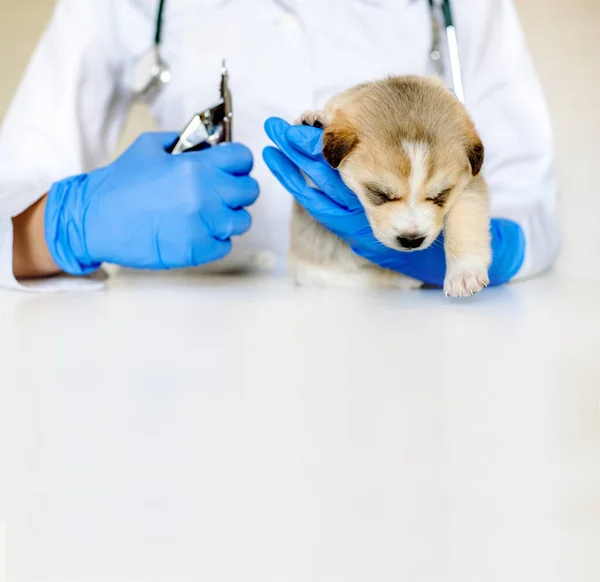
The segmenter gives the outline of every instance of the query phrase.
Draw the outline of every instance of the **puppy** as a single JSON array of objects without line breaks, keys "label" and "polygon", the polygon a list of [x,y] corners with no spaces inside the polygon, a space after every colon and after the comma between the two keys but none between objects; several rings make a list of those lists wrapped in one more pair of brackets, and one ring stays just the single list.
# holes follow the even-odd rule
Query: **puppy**
[{"label": "puppy", "polygon": [[[324,128],[323,155],[333,168],[338,169],[344,182],[357,196],[363,206],[375,236],[384,245],[401,252],[418,252],[434,244],[440,233],[444,229],[444,248],[447,266],[444,287],[446,296],[459,297],[472,295],[488,285],[488,270],[491,260],[489,225],[489,197],[486,184],[480,172],[484,161],[484,147],[474,125],[462,104],[439,81],[411,76],[395,77],[360,85],[334,97],[323,110],[304,113],[298,122]],[[299,285],[419,288],[421,282],[379,267],[356,255],[349,246],[313,219],[297,202],[292,214],[290,264],[292,277]]]}]

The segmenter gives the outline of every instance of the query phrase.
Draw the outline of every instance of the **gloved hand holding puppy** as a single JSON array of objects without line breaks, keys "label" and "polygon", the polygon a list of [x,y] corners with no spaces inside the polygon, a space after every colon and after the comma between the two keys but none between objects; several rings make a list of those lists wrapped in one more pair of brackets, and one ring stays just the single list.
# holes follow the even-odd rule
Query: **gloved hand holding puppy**
[{"label": "gloved hand holding puppy", "polygon": [[398,77],[359,86],[334,98],[322,112],[308,112],[300,119],[304,125],[292,126],[277,118],[268,119],[264,129],[278,148],[265,148],[264,159],[272,172],[297,201],[292,221],[291,263],[296,282],[306,284],[415,288],[423,283],[444,287],[446,295],[459,297],[473,294],[489,284],[498,285],[508,281],[517,273],[524,259],[525,239],[520,226],[509,220],[495,219],[490,222],[487,186],[481,175],[484,150],[473,124],[463,107],[449,91],[432,81],[413,77]]},{"label": "gloved hand holding puppy", "polygon": [[[279,118],[270,118],[265,127],[270,139],[278,146],[266,148],[263,155],[266,163],[280,182],[313,217],[347,243],[355,253],[383,268],[394,270],[430,285],[443,286],[446,270],[446,263],[443,245],[443,232],[430,247],[417,253],[404,252],[387,247],[375,238],[364,209],[357,197],[343,182],[338,172],[332,168],[322,155],[322,130],[312,127],[291,125]],[[489,271],[489,285],[496,286],[506,283],[518,272],[524,257],[525,242],[522,231],[518,224],[510,220],[493,218],[490,225],[492,261]],[[309,186],[302,172],[309,176],[316,187]]]}]

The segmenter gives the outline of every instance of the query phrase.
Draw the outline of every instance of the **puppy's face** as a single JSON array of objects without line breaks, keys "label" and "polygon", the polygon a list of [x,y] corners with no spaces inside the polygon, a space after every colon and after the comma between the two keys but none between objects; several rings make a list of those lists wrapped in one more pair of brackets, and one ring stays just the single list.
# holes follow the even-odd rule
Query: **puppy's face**
[{"label": "puppy's face", "polygon": [[[365,111],[365,107],[377,107],[377,103],[363,96],[349,111],[338,112],[330,126],[326,129],[323,140],[323,154],[332,166],[338,168],[345,183],[356,193],[364,207],[375,237],[388,247],[404,251],[422,250],[431,245],[443,229],[445,216],[456,199],[481,169],[484,153],[483,146],[469,118],[452,96],[434,87],[434,99],[419,100],[419,107],[412,108],[410,118],[377,115]],[[435,116],[445,104],[446,110],[441,120]],[[446,122],[448,117],[453,118],[451,123]],[[430,88],[425,83],[425,92]]]}]

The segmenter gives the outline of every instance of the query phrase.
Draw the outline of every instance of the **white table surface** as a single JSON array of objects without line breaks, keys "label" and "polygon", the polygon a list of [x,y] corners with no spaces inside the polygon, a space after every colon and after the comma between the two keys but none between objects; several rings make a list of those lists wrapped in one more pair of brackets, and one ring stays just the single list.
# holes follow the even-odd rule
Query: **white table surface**
[{"label": "white table surface", "polygon": [[283,280],[263,278],[207,278],[182,274],[124,274],[111,279],[105,292],[45,295],[0,293],[1,390],[0,395],[0,555],[9,582],[426,582],[590,582],[600,580],[600,332],[600,280],[562,277],[554,274],[459,301],[446,300],[440,291],[398,292],[321,291],[292,288]]}]

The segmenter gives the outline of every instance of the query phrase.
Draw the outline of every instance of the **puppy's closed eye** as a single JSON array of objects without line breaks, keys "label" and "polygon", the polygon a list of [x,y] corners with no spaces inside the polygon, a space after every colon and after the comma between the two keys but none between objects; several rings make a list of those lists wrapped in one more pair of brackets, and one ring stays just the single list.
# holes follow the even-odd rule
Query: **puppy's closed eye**
[{"label": "puppy's closed eye", "polygon": [[398,201],[399,199],[393,196],[391,192],[385,188],[379,185],[372,183],[366,183],[365,186],[365,190],[367,195],[373,204],[378,205],[378,206],[393,201],[393,200]]},{"label": "puppy's closed eye", "polygon": [[425,199],[440,207],[443,207],[452,192],[453,188],[449,187],[436,194],[428,197]]}]

